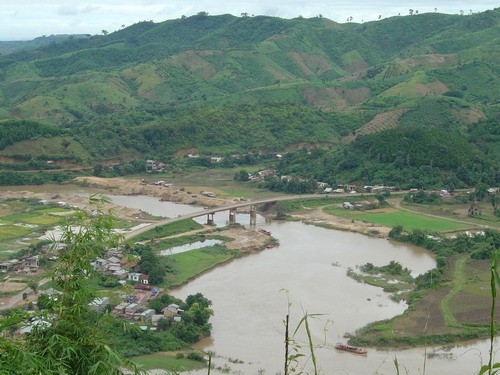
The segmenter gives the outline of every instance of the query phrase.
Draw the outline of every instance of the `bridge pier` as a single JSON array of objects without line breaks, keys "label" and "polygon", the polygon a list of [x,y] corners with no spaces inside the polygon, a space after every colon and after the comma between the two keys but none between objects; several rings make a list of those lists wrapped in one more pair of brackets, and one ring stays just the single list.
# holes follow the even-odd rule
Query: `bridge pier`
[{"label": "bridge pier", "polygon": [[256,226],[256,222],[257,206],[256,205],[251,205],[250,208],[250,225]]},{"label": "bridge pier", "polygon": [[214,224],[214,213],[208,213],[207,216],[207,225],[209,225],[213,226]]},{"label": "bridge pier", "polygon": [[229,209],[229,224],[235,224],[236,222],[236,209]]}]

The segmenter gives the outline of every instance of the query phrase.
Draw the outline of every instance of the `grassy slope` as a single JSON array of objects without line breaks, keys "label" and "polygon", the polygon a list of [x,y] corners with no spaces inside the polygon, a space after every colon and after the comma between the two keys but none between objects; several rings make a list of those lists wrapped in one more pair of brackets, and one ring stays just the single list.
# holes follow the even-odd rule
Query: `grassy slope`
[{"label": "grassy slope", "polygon": [[[3,89],[9,93],[8,104],[25,116],[41,116],[45,118],[56,118],[54,111],[60,111],[63,118],[74,120],[70,110],[96,112],[92,105],[105,101],[117,107],[137,105],[140,101],[183,102],[196,101],[208,96],[222,98],[251,89],[289,82],[330,82],[349,73],[355,73],[368,67],[388,62],[397,56],[420,53],[430,45],[434,53],[449,53],[449,39],[468,37],[467,50],[475,49],[476,61],[484,56],[478,49],[495,32],[496,12],[482,30],[471,30],[469,24],[458,17],[435,14],[428,14],[409,17],[397,17],[361,25],[349,24],[332,26],[327,20],[313,19],[285,20],[267,17],[234,17],[229,15],[213,17],[195,17],[156,24],[145,22],[105,36],[95,36],[87,40],[78,40],[44,48],[38,55],[34,53],[15,54],[10,57],[28,62],[21,64],[9,64],[4,74],[8,78]],[[25,92],[35,85],[42,86],[27,97],[14,94]],[[57,87],[66,87],[65,95],[56,95]],[[43,106],[50,106],[53,99],[51,114],[44,114]],[[23,83],[24,87],[10,85],[13,80]],[[293,100],[301,100],[300,94]],[[24,113],[24,107],[32,109]],[[283,91],[278,85],[276,92]]]}]

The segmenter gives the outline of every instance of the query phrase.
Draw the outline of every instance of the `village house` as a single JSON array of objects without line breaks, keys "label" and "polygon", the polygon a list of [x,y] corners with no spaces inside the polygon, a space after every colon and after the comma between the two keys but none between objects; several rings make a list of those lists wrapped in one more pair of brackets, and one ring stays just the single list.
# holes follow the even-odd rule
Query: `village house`
[{"label": "village house", "polygon": [[101,298],[95,298],[91,303],[90,301],[89,305],[94,311],[99,312],[103,311],[109,303],[109,298],[107,297],[103,297]]},{"label": "village house", "polygon": [[112,314],[120,316],[121,315],[125,314],[125,310],[129,303],[125,302],[123,302],[118,305],[115,306],[112,311]]},{"label": "village house", "polygon": [[163,309],[162,310],[164,317],[169,318],[173,318],[183,313],[185,311],[181,309],[180,309],[179,305],[175,304],[169,304],[168,306]]},{"label": "village house", "polygon": [[136,303],[131,303],[125,307],[125,315],[130,317],[134,315],[138,310],[140,306]]},{"label": "village house", "polygon": [[221,163],[224,159],[224,157],[216,156],[214,156],[210,158],[212,164],[213,163]]},{"label": "village house", "polygon": [[153,326],[157,326],[159,320],[161,319],[165,319],[165,316],[162,314],[155,314],[151,316],[151,323]]},{"label": "village house", "polygon": [[135,282],[139,282],[141,274],[141,273],[132,272],[128,274],[128,280]]},{"label": "village house", "polygon": [[151,321],[152,316],[155,315],[155,310],[153,309],[147,309],[139,314],[141,319],[141,320],[146,321]]},{"label": "village house", "polygon": [[23,268],[24,268],[22,264],[18,259],[10,259],[12,260],[5,261],[1,263],[0,264],[0,270],[4,272],[15,271],[17,271]]},{"label": "village house", "polygon": [[275,169],[269,168],[258,172],[258,174],[260,177],[264,177],[268,176],[273,175],[276,173]]},{"label": "village house", "polygon": [[150,173],[153,172],[163,172],[164,170],[165,164],[161,162],[154,160],[147,160],[146,163],[146,172]]},{"label": "village house", "polygon": [[351,210],[355,208],[354,205],[349,202],[343,202],[342,207],[345,209],[349,209]]},{"label": "village house", "polygon": [[149,275],[145,275],[143,274],[139,276],[139,281],[141,284],[148,285],[149,283]]}]

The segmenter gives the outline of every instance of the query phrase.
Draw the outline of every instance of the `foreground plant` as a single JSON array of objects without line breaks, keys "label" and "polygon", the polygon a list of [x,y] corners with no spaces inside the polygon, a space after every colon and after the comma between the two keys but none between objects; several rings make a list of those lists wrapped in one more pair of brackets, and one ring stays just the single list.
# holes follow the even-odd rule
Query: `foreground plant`
[{"label": "foreground plant", "polygon": [[[94,271],[89,263],[101,255],[106,248],[116,245],[119,239],[113,232],[115,218],[112,214],[103,212],[103,204],[108,201],[102,197],[91,196],[90,201],[93,210],[78,210],[63,224],[63,233],[60,240],[63,249],[58,252],[59,261],[51,276],[53,286],[62,293],[51,300],[37,318],[40,324],[34,325],[30,334],[17,339],[5,338],[0,340],[0,374],[88,375],[123,374],[122,368],[129,368],[133,374],[142,373],[135,364],[119,355],[115,350],[107,345],[100,333],[100,324],[106,317],[96,315],[89,306],[95,295],[89,283]],[[21,319],[13,317],[10,321],[4,321],[0,328],[4,330]],[[54,240],[53,251],[57,251],[58,245]]]},{"label": "foreground plant", "polygon": [[[285,329],[285,350],[284,375],[288,375],[292,373],[298,375],[305,375],[309,374],[304,369],[308,361],[310,360],[312,364],[313,375],[320,375],[315,352],[316,349],[325,345],[326,344],[318,345],[313,342],[309,324],[309,320],[322,315],[323,314],[311,314],[304,312],[292,335],[290,335],[290,310],[291,304],[288,300],[288,312],[284,321]],[[307,339],[305,347],[307,354],[301,353],[304,345],[299,342],[296,337],[301,328],[305,331]],[[305,364],[301,364],[300,358],[306,358]],[[326,343],[326,325],[325,327],[325,341]],[[329,320],[327,324],[332,323]]]},{"label": "foreground plant", "polygon": [[492,303],[490,311],[490,339],[489,360],[487,365],[483,365],[480,370],[479,375],[487,373],[490,375],[497,374],[500,370],[500,363],[493,363],[494,348],[495,326],[495,316],[496,304],[497,288],[500,287],[500,277],[498,273],[498,261],[500,257],[500,253],[498,250],[493,253],[491,258],[490,273],[490,284]]}]

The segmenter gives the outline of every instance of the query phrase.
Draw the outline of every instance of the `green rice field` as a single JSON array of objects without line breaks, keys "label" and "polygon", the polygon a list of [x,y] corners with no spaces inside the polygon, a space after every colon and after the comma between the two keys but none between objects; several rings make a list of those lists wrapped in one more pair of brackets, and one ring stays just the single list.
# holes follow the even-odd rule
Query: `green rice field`
[{"label": "green rice field", "polygon": [[436,232],[445,232],[449,231],[462,230],[473,227],[472,225],[464,223],[455,222],[450,220],[426,216],[404,211],[399,211],[395,212],[380,212],[369,214],[354,215],[354,219],[380,224],[385,226],[392,227],[399,225],[403,226],[406,230],[421,229]]},{"label": "green rice field", "polygon": [[175,268],[178,270],[174,276],[173,279],[169,280],[169,285],[172,286],[182,285],[183,284],[193,277],[201,273],[214,267],[219,264],[231,259],[234,256],[228,253],[212,252],[205,250],[193,250],[178,254],[172,255],[171,256],[175,261]]}]

